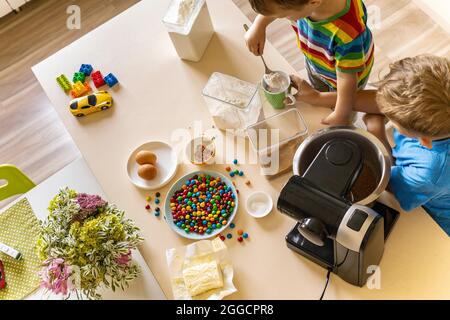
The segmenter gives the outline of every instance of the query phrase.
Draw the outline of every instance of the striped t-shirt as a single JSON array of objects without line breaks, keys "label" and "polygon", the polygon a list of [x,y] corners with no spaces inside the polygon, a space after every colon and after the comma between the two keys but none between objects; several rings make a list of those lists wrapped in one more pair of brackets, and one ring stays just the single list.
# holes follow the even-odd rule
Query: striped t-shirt
[{"label": "striped t-shirt", "polygon": [[327,84],[333,88],[337,88],[337,80],[336,71],[358,74],[358,87],[362,87],[367,81],[374,62],[374,45],[371,31],[367,26],[367,12],[362,0],[348,0],[344,10],[329,19],[315,22],[308,18],[300,19],[293,27],[296,32],[298,44],[305,56],[307,62],[312,71],[318,74]]}]

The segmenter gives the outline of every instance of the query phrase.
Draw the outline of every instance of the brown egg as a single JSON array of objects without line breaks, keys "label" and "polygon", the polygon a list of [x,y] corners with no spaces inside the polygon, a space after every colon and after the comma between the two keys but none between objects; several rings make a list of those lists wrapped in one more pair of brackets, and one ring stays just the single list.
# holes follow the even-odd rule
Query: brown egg
[{"label": "brown egg", "polygon": [[150,164],[145,164],[141,166],[140,166],[138,170],[138,174],[142,179],[147,180],[151,180],[155,178],[157,174],[157,169],[154,165]]},{"label": "brown egg", "polygon": [[157,156],[153,153],[152,152],[143,150],[143,151],[138,152],[135,158],[136,162],[141,165],[148,164],[150,164],[155,165],[157,161]]}]

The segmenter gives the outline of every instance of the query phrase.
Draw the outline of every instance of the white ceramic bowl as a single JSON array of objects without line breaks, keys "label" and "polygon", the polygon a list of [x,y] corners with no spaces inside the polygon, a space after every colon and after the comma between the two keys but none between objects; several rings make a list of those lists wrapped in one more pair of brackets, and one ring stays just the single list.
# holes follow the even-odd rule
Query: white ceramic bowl
[{"label": "white ceramic bowl", "polygon": [[[157,141],[154,141],[143,144],[132,152],[128,160],[127,166],[127,170],[130,181],[137,187],[148,190],[155,190],[160,188],[167,184],[176,174],[178,163],[177,155],[173,148],[165,142]],[[157,161],[156,165],[158,172],[155,178],[151,180],[142,179],[138,174],[139,165],[135,160],[137,153],[144,150],[150,151],[157,155]]]},{"label": "white ceramic bowl", "polygon": [[249,195],[246,201],[246,209],[247,213],[253,217],[257,218],[261,218],[266,216],[272,211],[273,207],[273,201],[270,195],[266,193],[261,191],[257,191]]},{"label": "white ceramic bowl", "polygon": [[[222,174],[218,172],[214,171],[207,171],[203,170],[201,171],[192,172],[183,176],[179,180],[174,183],[168,192],[165,202],[165,208],[164,212],[165,216],[165,220],[173,231],[183,237],[194,240],[204,240],[209,238],[213,238],[225,230],[231,223],[235,217],[236,213],[237,213],[239,201],[237,192],[231,180]],[[185,231],[176,226],[173,220],[171,212],[170,204],[170,200],[174,193],[182,187],[186,182],[188,180],[195,175],[199,175],[203,174],[221,178],[223,182],[225,182],[227,186],[231,187],[232,192],[235,196],[234,200],[235,204],[234,210],[231,215],[228,219],[226,225],[219,229],[215,229],[209,234],[186,233]]]}]

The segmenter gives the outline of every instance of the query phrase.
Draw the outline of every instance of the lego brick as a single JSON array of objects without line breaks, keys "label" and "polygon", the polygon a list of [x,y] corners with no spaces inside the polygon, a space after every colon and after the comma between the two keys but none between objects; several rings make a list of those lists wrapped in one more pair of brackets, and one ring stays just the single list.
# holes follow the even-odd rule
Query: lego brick
[{"label": "lego brick", "polygon": [[76,72],[73,77],[73,82],[75,83],[79,81],[82,82],[84,82],[86,78],[85,74],[81,72]]},{"label": "lego brick", "polygon": [[100,87],[105,85],[106,84],[104,79],[103,76],[100,71],[96,71],[92,73],[91,76],[92,79],[96,88],[100,88]]},{"label": "lego brick", "polygon": [[72,89],[72,85],[68,78],[63,74],[56,78],[56,80],[57,82],[62,89],[66,92],[70,91]]},{"label": "lego brick", "polygon": [[119,82],[117,78],[111,73],[104,78],[104,80],[109,87],[111,88],[118,84]]},{"label": "lego brick", "polygon": [[73,85],[73,90],[72,88],[71,94],[73,98],[78,98],[85,95],[91,91],[91,87],[90,86],[87,82],[83,83],[80,80]]},{"label": "lego brick", "polygon": [[93,70],[93,69],[92,65],[88,64],[82,64],[80,68],[79,72],[84,74],[86,77],[90,76]]}]

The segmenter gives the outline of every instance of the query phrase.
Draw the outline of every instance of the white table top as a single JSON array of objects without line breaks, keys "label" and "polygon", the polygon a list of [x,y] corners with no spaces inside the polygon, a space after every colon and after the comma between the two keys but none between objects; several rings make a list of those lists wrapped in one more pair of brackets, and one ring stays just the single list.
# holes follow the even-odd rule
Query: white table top
[{"label": "white table top", "polygon": [[[122,14],[33,67],[33,71],[108,197],[126,211],[142,229],[146,240],[141,251],[168,298],[172,297],[169,275],[165,255],[166,249],[190,243],[173,232],[163,221],[150,217],[144,209],[147,192],[135,188],[127,178],[126,165],[129,154],[138,146],[151,140],[165,140],[179,147],[184,145],[171,136],[177,128],[188,130],[195,120],[202,121],[204,130],[211,128],[212,121],[201,95],[202,90],[212,72],[219,71],[255,83],[259,81],[263,73],[261,61],[249,53],[245,47],[242,26],[249,21],[230,0],[207,0],[216,32],[201,63],[184,62],[178,58],[161,20],[170,0],[142,1]],[[350,285],[337,277],[333,277],[325,299],[338,299],[450,298],[450,272],[449,239],[422,209],[417,209],[411,213],[402,214],[386,245],[381,267],[381,290],[371,290]],[[227,242],[235,269],[235,282],[238,292],[229,297],[235,299],[317,299],[321,294],[325,281],[326,270],[303,258],[286,248],[284,237],[294,225],[294,221],[276,212],[261,220],[255,220],[245,213],[244,206],[239,207],[236,225],[250,234],[250,240],[241,245],[234,239]],[[93,115],[81,120],[71,117],[68,108],[69,99],[55,83],[55,78],[62,73],[71,76],[81,63],[90,63],[105,74],[113,72],[122,84],[112,92],[115,102],[113,110]],[[244,179],[236,179],[242,200],[251,192],[264,189],[276,201],[281,186],[289,179],[289,173],[270,181],[260,175],[258,166],[242,164],[241,168],[254,185],[252,189],[244,185]],[[301,106],[301,111],[312,133],[320,127],[320,121],[329,111],[325,109]],[[273,70],[295,71],[269,43],[265,51],[265,59]],[[176,178],[198,168],[187,164],[180,164]],[[224,172],[225,164],[209,167]],[[237,155],[248,155],[249,151],[240,148]],[[275,112],[265,104],[266,115]],[[164,196],[169,186],[159,190]],[[235,155],[228,153],[228,159],[234,159]]]},{"label": "white table top", "polygon": [[[108,199],[84,160],[81,158],[76,160],[66,167],[25,194],[2,210],[3,212],[22,198],[27,198],[32,208],[38,219],[42,220],[46,219],[48,212],[47,208],[51,199],[58,193],[60,188],[67,186],[78,191],[90,194],[97,194],[106,199]],[[156,280],[148,267],[139,251],[133,252],[133,260],[141,267],[141,273],[139,277],[130,283],[130,287],[124,291],[118,290],[115,292],[103,290],[99,291],[102,295],[103,299],[110,300],[157,300],[166,299]],[[61,296],[49,295],[44,290],[40,289],[27,298],[37,300],[42,299],[61,299]]]}]

